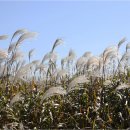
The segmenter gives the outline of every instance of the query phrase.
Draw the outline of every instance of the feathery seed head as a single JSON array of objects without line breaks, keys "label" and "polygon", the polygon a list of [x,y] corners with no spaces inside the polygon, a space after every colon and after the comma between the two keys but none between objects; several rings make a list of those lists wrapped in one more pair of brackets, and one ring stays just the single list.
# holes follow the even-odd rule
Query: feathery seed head
[{"label": "feathery seed head", "polygon": [[28,29],[20,29],[16,31],[13,35],[11,39],[11,43],[13,39],[14,38],[18,35],[23,34],[29,31],[26,30]]},{"label": "feathery seed head", "polygon": [[8,35],[1,35],[0,38],[0,40],[6,40],[8,37]]},{"label": "feathery seed head", "polygon": [[52,87],[47,90],[44,94],[42,100],[42,101],[52,96],[57,95],[65,95],[66,94],[66,90],[60,86],[56,86],[58,87]]},{"label": "feathery seed head", "polygon": [[118,90],[123,89],[130,88],[130,85],[126,84],[122,84],[120,85],[115,89]]},{"label": "feathery seed head", "polygon": [[118,50],[122,44],[126,41],[126,37],[125,37],[121,39],[118,44]]},{"label": "feathery seed head", "polygon": [[18,40],[16,44],[16,46],[17,46],[23,42],[24,40],[36,37],[37,35],[37,33],[35,32],[27,32],[23,34]]},{"label": "feathery seed head", "polygon": [[89,52],[85,52],[83,55],[83,57],[84,57],[88,58],[92,56],[92,53],[88,51]]},{"label": "feathery seed head", "polygon": [[129,42],[126,46],[126,51],[127,53],[128,49],[130,49],[130,44]]},{"label": "feathery seed head", "polygon": [[51,52],[53,52],[55,48],[59,45],[63,43],[63,40],[61,39],[56,39],[56,40],[52,48]]},{"label": "feathery seed head", "polygon": [[0,59],[5,59],[9,56],[8,55],[7,51],[0,49]]}]

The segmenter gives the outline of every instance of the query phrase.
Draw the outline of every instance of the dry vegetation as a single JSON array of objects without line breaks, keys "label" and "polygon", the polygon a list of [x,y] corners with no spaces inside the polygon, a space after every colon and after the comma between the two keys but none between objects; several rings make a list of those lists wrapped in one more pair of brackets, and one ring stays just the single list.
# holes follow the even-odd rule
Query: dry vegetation
[{"label": "dry vegetation", "polygon": [[[122,56],[119,51],[122,44],[126,42],[125,38],[120,41],[117,45],[106,48],[100,56],[93,56],[91,52],[85,52],[80,58],[76,60],[75,52],[72,50],[70,50],[68,55],[61,60],[61,66],[57,65],[57,54],[55,51],[57,47],[63,43],[62,39],[57,39],[54,43],[51,50],[40,60],[32,60],[34,49],[30,50],[28,54],[28,64],[23,57],[23,53],[20,49],[24,41],[30,38],[34,38],[37,34],[24,29],[20,29],[15,32],[11,38],[9,46],[7,50],[0,49],[0,129],[72,129],[130,129],[130,42],[126,46],[126,50]],[[2,35],[0,38],[1,42],[9,37],[6,35]]]}]

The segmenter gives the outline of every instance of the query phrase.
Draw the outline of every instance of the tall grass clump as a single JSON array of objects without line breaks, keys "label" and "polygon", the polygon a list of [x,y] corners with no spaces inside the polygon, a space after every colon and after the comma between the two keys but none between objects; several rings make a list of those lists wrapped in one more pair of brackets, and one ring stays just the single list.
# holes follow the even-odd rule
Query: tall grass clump
[{"label": "tall grass clump", "polygon": [[[126,38],[121,39],[117,44],[106,48],[104,50],[100,55],[94,56],[91,52],[87,51],[80,57],[76,59],[76,53],[72,50],[70,50],[66,57],[61,58],[61,65],[57,64],[58,59],[58,55],[56,51],[56,48],[63,44],[63,40],[59,38],[53,43],[51,50],[40,59],[33,60],[34,49],[31,49],[28,53],[27,58],[26,58],[28,62],[25,61],[24,54],[20,48],[25,40],[37,37],[37,32],[31,32],[26,29],[18,29],[12,36],[7,50],[0,49],[0,129],[22,129],[20,130],[29,129],[130,129],[130,43],[126,44],[126,48],[123,55],[119,52],[122,45],[126,42]],[[4,35],[0,35],[0,41],[2,45],[3,40],[5,40],[10,36]]]}]

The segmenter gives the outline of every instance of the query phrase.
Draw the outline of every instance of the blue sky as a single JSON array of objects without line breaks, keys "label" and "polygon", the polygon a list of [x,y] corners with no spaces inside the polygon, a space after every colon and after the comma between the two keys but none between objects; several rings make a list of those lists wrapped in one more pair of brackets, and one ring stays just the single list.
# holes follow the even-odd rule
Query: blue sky
[{"label": "blue sky", "polygon": [[[11,38],[11,36],[17,29],[26,28],[31,31],[35,31],[39,33],[39,36],[34,40],[25,42],[21,47],[23,51],[27,53],[30,49],[35,48],[35,58],[42,58],[44,54],[48,52],[51,48],[56,38],[62,38],[64,41],[64,45],[59,47],[55,50],[59,53],[60,57],[65,57],[68,53],[69,49],[74,49],[78,57],[82,55],[86,51],[92,51],[96,55],[100,54],[103,50],[105,48],[110,45],[116,44],[120,39],[126,36],[128,41],[130,41],[130,2],[126,1],[125,2],[121,1],[62,1],[34,1],[24,2],[20,1],[20,2],[13,1],[9,2],[9,1],[4,2],[0,1],[0,35],[5,34],[9,34]],[[8,44],[9,44],[9,40],[5,41],[0,41],[0,48],[7,48]]]}]

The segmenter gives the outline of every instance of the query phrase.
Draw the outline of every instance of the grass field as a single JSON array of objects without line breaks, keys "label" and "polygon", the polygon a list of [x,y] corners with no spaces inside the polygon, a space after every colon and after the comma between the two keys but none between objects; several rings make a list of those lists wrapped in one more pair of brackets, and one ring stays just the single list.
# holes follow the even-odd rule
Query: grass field
[{"label": "grass field", "polygon": [[[80,58],[76,58],[76,53],[72,50],[70,50],[68,55],[61,60],[61,65],[57,64],[58,59],[56,51],[56,48],[63,44],[63,39],[56,39],[51,49],[42,59],[38,60],[32,60],[34,49],[30,50],[28,53],[28,57],[23,58],[23,53],[20,49],[25,40],[36,37],[37,33],[29,31],[25,29],[20,29],[15,32],[10,40],[9,46],[7,50],[0,49],[0,129],[72,129],[130,129],[130,43],[126,44],[126,48],[123,55],[120,54],[120,49],[122,45],[126,43],[126,38],[121,39],[116,45],[108,47],[98,56],[94,56],[91,52],[87,51]],[[0,35],[0,42],[7,39],[9,37],[6,35]],[[28,61],[24,62],[26,58]]]}]

